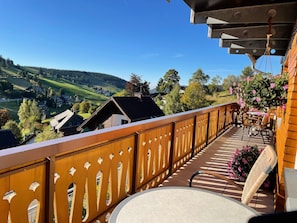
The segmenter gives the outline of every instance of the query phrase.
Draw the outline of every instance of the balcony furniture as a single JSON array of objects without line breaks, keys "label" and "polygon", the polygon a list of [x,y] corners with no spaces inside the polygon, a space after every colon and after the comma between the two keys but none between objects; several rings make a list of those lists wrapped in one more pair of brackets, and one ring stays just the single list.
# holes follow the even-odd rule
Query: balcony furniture
[{"label": "balcony furniture", "polygon": [[200,170],[193,173],[190,179],[189,186],[192,187],[193,181],[195,177],[202,174],[206,174],[211,175],[220,179],[226,180],[227,182],[232,184],[236,186],[238,188],[242,190],[241,202],[244,204],[248,205],[254,195],[261,186],[270,173],[274,168],[277,162],[277,156],[273,147],[269,145],[267,145],[258,158],[254,164],[245,182],[243,187],[235,182],[224,176],[215,172],[211,171],[202,171]]},{"label": "balcony furniture", "polygon": [[270,137],[270,133],[272,132],[272,127],[273,123],[272,122],[273,120],[271,116],[272,116],[270,112],[264,113],[266,112],[253,112],[249,111],[242,114],[242,120],[243,130],[241,140],[243,140],[245,127],[246,128],[248,129],[248,136],[250,137],[258,135],[261,135],[264,144],[265,144],[264,135]]},{"label": "balcony furniture", "polygon": [[211,223],[224,222],[233,223],[247,222],[251,217],[259,215],[255,210],[233,199],[228,198],[219,194],[205,190],[195,188],[183,187],[160,187],[152,189],[146,190],[135,194],[122,201],[113,211],[109,220],[109,223],[136,223],[156,222],[181,223],[200,222]]},{"label": "balcony furniture", "polygon": [[284,171],[285,189],[285,196],[286,194],[285,201],[285,207],[286,211],[297,211],[297,187],[296,189],[297,181],[297,169],[293,169],[285,168]]}]

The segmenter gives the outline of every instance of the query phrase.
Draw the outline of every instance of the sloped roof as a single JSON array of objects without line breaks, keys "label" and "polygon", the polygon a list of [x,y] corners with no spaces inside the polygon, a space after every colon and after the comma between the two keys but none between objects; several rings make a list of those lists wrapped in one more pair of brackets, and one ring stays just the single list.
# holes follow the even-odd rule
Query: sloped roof
[{"label": "sloped roof", "polygon": [[18,144],[17,139],[16,141],[14,134],[10,131],[12,130],[0,130],[0,150],[3,149],[12,147],[17,146],[18,146]]},{"label": "sloped roof", "polygon": [[57,115],[50,121],[50,125],[55,129],[58,130],[73,116],[74,112],[73,112],[68,109],[63,112]]},{"label": "sloped roof", "polygon": [[63,112],[57,115],[50,121],[50,125],[51,125],[53,129],[63,132],[64,136],[76,134],[78,133],[76,128],[82,123],[83,123],[83,118],[68,109]]},{"label": "sloped roof", "polygon": [[153,118],[157,117],[164,116],[164,113],[152,99],[151,97],[145,96],[140,97],[142,98],[136,97],[115,97],[111,98],[117,105],[120,108],[124,115],[125,115],[131,119],[131,122]]},{"label": "sloped roof", "polygon": [[86,127],[91,129],[95,129],[99,124],[104,122],[107,119],[113,114],[121,114],[127,117],[130,122],[134,122],[138,121],[157,117],[164,116],[164,113],[152,99],[151,97],[147,96],[140,97],[113,97],[100,107],[87,119],[78,127],[79,131]]}]

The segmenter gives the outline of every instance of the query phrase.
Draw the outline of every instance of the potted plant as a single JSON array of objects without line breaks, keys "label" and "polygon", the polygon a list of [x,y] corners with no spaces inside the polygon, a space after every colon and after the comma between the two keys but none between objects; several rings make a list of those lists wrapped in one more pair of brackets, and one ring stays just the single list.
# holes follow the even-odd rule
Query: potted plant
[{"label": "potted plant", "polygon": [[236,150],[232,156],[230,161],[226,164],[228,164],[229,172],[230,176],[240,181],[245,181],[253,165],[262,151],[264,149],[259,149],[257,145],[249,146],[251,145],[245,145],[240,149],[236,149]]}]

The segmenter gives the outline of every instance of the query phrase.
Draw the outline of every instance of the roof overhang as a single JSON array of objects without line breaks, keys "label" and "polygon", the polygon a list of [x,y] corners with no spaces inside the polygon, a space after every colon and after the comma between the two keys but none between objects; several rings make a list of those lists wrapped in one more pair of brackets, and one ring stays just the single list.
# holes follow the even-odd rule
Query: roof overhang
[{"label": "roof overhang", "polygon": [[[227,47],[230,54],[246,54],[251,58],[256,60],[263,55],[285,56],[291,44],[291,40],[296,31],[297,5],[297,1],[278,0],[197,0],[183,0],[191,8],[191,13],[190,22],[196,24],[206,24],[208,27],[208,36],[211,38],[220,38],[220,47]],[[267,37],[270,32],[271,36]]]}]

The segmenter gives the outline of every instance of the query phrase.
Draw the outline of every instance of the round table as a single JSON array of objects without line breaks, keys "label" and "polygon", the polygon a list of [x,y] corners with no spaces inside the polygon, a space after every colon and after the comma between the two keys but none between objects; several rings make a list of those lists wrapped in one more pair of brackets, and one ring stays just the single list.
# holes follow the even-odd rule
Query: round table
[{"label": "round table", "polygon": [[109,223],[156,223],[154,222],[162,223],[166,222],[171,223],[189,223],[193,222],[206,223],[243,223],[247,223],[250,218],[259,214],[258,212],[236,200],[224,196],[216,193],[200,189],[187,187],[159,187],[137,193],[125,199],[115,208],[110,217]]}]

